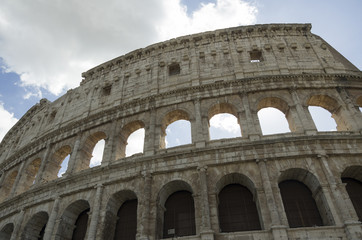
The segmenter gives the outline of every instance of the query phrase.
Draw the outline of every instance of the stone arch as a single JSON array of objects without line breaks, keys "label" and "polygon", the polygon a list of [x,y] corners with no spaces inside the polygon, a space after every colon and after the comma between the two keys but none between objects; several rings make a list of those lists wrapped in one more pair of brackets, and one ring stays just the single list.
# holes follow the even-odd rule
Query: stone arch
[{"label": "stone arch", "polygon": [[354,209],[359,221],[362,221],[362,166],[356,165],[354,166],[350,166],[345,169],[342,173],[341,175],[341,179],[344,184],[350,200],[351,200]]},{"label": "stone arch", "polygon": [[108,202],[107,204],[104,223],[103,235],[103,239],[114,239],[114,235],[116,230],[116,226],[118,217],[117,218],[117,213],[124,203],[128,202],[126,201],[138,200],[137,196],[134,191],[128,190],[122,190],[120,191],[115,193],[110,197]]},{"label": "stone arch", "polygon": [[77,161],[75,163],[75,172],[80,171],[85,169],[89,169],[90,161],[93,155],[92,155],[94,148],[98,142],[107,138],[106,134],[105,133],[101,131],[97,131],[97,132],[91,134],[87,137],[82,145],[81,149],[79,149],[79,157],[77,157]]},{"label": "stone arch", "polygon": [[162,149],[166,147],[165,141],[166,133],[166,129],[168,126],[176,121],[181,120],[185,120],[191,122],[190,119],[190,115],[186,110],[178,109],[169,112],[163,116],[161,124],[161,129],[160,144],[160,148]]},{"label": "stone arch", "polygon": [[22,174],[21,178],[17,187],[17,189],[16,193],[19,194],[28,190],[34,183],[36,177],[38,173],[41,163],[41,158],[36,158],[30,162],[27,166],[25,170]]},{"label": "stone arch", "polygon": [[13,232],[14,230],[14,225],[13,223],[9,223],[7,224],[1,229],[0,234],[0,239],[5,240],[10,240]]},{"label": "stone arch", "polygon": [[46,225],[48,221],[49,217],[47,212],[42,211],[33,215],[28,221],[25,227],[21,237],[22,240],[34,240],[43,239],[44,234]]},{"label": "stone arch", "polygon": [[[242,174],[238,173],[231,173],[222,177],[216,184],[217,201],[219,208],[218,207],[219,221],[220,231],[224,232],[235,231],[255,230],[259,230],[263,228],[262,221],[262,216],[257,194],[256,189],[254,184],[250,178]],[[226,195],[224,190],[226,190],[235,197],[235,192],[241,201],[235,206],[239,208],[241,204],[247,203],[249,205],[242,205],[245,206],[249,206],[249,213],[253,211],[253,214],[247,216],[249,217],[251,223],[243,226],[239,225],[238,227],[234,228],[227,227],[230,229],[226,230],[222,225],[228,225],[228,221],[221,221],[221,215],[225,215],[220,212],[220,205],[225,205],[221,202],[225,200],[223,196],[220,201],[220,194]],[[239,217],[243,215],[242,213],[238,211]],[[244,192],[240,197],[240,191]],[[240,218],[236,220],[243,221]],[[254,201],[254,204],[250,203]]]},{"label": "stone arch", "polygon": [[325,226],[333,225],[335,224],[330,207],[324,194],[318,178],[313,174],[307,170],[300,168],[292,168],[282,171],[278,179],[278,184],[288,181],[296,181],[306,186],[311,192],[313,198],[316,204],[319,213]]},{"label": "stone arch", "polygon": [[209,132],[211,126],[210,121],[213,117],[219,114],[230,114],[234,116],[237,120],[240,136],[241,136],[241,127],[240,120],[238,114],[237,108],[232,104],[224,102],[220,103],[217,103],[210,107],[208,111],[208,126]]},{"label": "stone arch", "polygon": [[133,121],[126,124],[122,127],[120,135],[121,143],[120,149],[121,157],[126,157],[126,150],[129,136],[136,131],[142,128],[145,128],[145,125],[143,121],[137,120],[135,121]]},{"label": "stone arch", "polygon": [[344,116],[341,104],[334,98],[330,96],[326,95],[311,95],[307,101],[307,105],[310,106],[318,106],[323,108],[330,112],[337,125],[337,130],[340,131],[347,131],[353,129],[351,125]]},{"label": "stone arch", "polygon": [[3,180],[3,182],[1,186],[1,190],[0,201],[2,201],[7,198],[10,194],[14,186],[13,186],[17,177],[18,173],[18,170],[14,170],[10,172],[6,175],[4,182]]},{"label": "stone arch", "polygon": [[285,116],[285,118],[288,124],[288,127],[292,132],[297,131],[298,126],[296,126],[296,124],[290,111],[290,107],[287,102],[286,100],[279,96],[275,97],[273,96],[269,96],[271,97],[264,97],[260,99],[257,103],[256,108],[256,112],[258,112],[263,109],[266,108],[270,108],[268,107],[274,108],[282,112]]},{"label": "stone arch", "polygon": [[[56,234],[56,239],[62,240],[63,239],[72,239],[73,234],[77,226],[75,225],[78,218],[81,214],[85,212],[89,212],[90,208],[88,201],[84,200],[78,200],[68,205],[68,206],[64,211],[60,219],[60,221]],[[89,218],[88,221],[89,223]]]},{"label": "stone arch", "polygon": [[70,146],[68,145],[64,145],[55,151],[47,162],[44,172],[42,176],[43,180],[48,181],[49,181],[53,180],[57,178],[57,175],[61,167],[61,164],[66,157],[70,154],[72,150]]},{"label": "stone arch", "polygon": [[[191,194],[192,196],[193,192],[192,187],[186,182],[182,180],[174,180],[170,182],[169,182],[162,187],[159,192],[157,200],[157,234],[156,232],[157,236],[158,239],[163,238],[164,228],[164,215],[166,210],[165,205],[169,197],[175,193],[183,192],[187,192]],[[194,214],[195,216],[195,211]]]},{"label": "stone arch", "polygon": [[359,107],[360,108],[362,108],[362,95],[358,97],[357,96],[356,103]]}]

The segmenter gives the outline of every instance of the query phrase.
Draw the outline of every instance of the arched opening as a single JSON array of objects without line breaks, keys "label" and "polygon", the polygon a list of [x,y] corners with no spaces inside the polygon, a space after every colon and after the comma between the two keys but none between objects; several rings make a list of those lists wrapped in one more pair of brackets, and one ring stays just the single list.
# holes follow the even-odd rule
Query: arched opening
[{"label": "arched opening", "polygon": [[160,142],[160,148],[168,148],[192,143],[191,134],[191,125],[188,114],[182,110],[176,110],[167,114],[164,118],[162,124],[162,130]]},{"label": "arched opening", "polygon": [[360,96],[358,97],[356,102],[359,108],[360,112],[362,112],[362,96]]},{"label": "arched opening", "polygon": [[332,117],[332,114],[327,110],[321,107],[315,106],[309,106],[308,109],[310,113],[318,131],[337,131],[337,125],[335,121]]},{"label": "arched opening", "polygon": [[93,133],[87,137],[82,146],[79,152],[79,156],[76,157],[77,161],[75,162],[74,171],[76,172],[93,167],[100,165],[102,161],[104,148],[105,144],[106,134],[103,132],[100,131]]},{"label": "arched opening", "polygon": [[79,200],[74,202],[67,207],[61,217],[61,221],[60,221],[56,235],[55,239],[76,239],[83,240],[86,234],[88,226],[88,212],[90,211],[90,207],[88,202],[84,200]]},{"label": "arched opening", "polygon": [[209,128],[210,140],[229,138],[241,137],[241,130],[237,116],[237,112],[234,106],[227,103],[221,103],[215,105],[210,109],[208,114],[209,120]]},{"label": "arched opening", "polygon": [[187,191],[177,191],[169,196],[165,203],[164,219],[163,232],[163,238],[178,237],[194,235],[196,234],[195,221],[195,216],[194,201],[191,193]]},{"label": "arched opening", "polygon": [[2,182],[1,191],[0,199],[1,201],[5,199],[11,192],[15,181],[19,171],[15,170],[11,172],[6,176],[6,177],[3,183]]},{"label": "arched opening", "polygon": [[141,128],[137,130],[130,134],[127,140],[126,155],[126,157],[131,156],[138,153],[143,153],[144,147],[145,129],[143,128]]},{"label": "arched opening", "polygon": [[279,184],[280,191],[284,207],[287,217],[290,228],[306,227],[319,226],[323,226],[323,222],[315,201],[309,188],[301,182],[293,180],[287,180],[280,183]]},{"label": "arched opening", "polygon": [[25,170],[19,182],[19,184],[17,188],[17,194],[27,191],[30,187],[34,184],[36,176],[38,173],[39,167],[40,169],[41,159],[39,158],[37,158],[30,163]]},{"label": "arched opening", "polygon": [[229,184],[223,188],[220,192],[218,196],[219,203],[218,207],[220,230],[222,232],[228,232],[245,231],[260,230],[261,228],[259,217],[256,205],[254,201],[252,193],[245,187],[239,184]]},{"label": "arched opening", "polygon": [[9,223],[7,224],[1,229],[0,234],[0,239],[5,240],[10,240],[14,229],[14,225],[13,223]]},{"label": "arched opening", "polygon": [[132,122],[127,124],[122,128],[120,137],[121,143],[120,157],[127,157],[137,153],[142,153],[144,149],[145,127],[144,123],[141,121],[134,121]]},{"label": "arched opening", "polygon": [[25,226],[21,239],[28,240],[32,239],[37,240],[42,240],[44,236],[45,228],[49,218],[47,213],[45,212],[39,212],[32,216]]},{"label": "arched opening", "polygon": [[291,132],[292,131],[296,131],[296,127],[293,119],[289,110],[288,104],[283,100],[279,98],[275,97],[268,97],[263,99],[258,102],[257,111],[259,112],[257,113],[263,135],[275,134]]},{"label": "arched opening", "polygon": [[138,203],[136,194],[132,191],[128,190],[122,190],[112,195],[107,205],[105,216],[105,222],[103,232],[103,239],[127,239],[132,240],[136,238],[137,226],[137,207]]},{"label": "arched opening", "polygon": [[342,178],[342,182],[346,184],[346,189],[350,199],[353,205],[357,215],[359,221],[362,221],[362,182],[359,181],[353,178]]},{"label": "arched opening", "polygon": [[[348,122],[344,116],[345,113],[339,103],[334,99],[326,95],[316,95],[311,97],[310,97],[307,103],[308,106],[314,106],[321,107],[328,111],[331,115],[331,117],[335,120],[337,127],[335,128],[339,131],[347,131],[352,129],[352,127],[349,122]],[[329,114],[324,121],[328,121],[330,116]],[[312,116],[314,121],[317,126],[317,124],[315,118],[317,118]],[[319,115],[318,120],[322,117]],[[325,125],[325,123],[323,124],[321,125]]]},{"label": "arched opening", "polygon": [[196,234],[195,215],[194,201],[193,199],[191,186],[187,183],[183,181],[179,180],[175,180],[168,183],[161,188],[158,197],[157,220],[157,234],[156,238],[158,239],[162,238],[175,237],[194,235]]},{"label": "arched opening", "polygon": [[46,164],[45,170],[42,177],[44,181],[50,181],[55,179],[58,177],[60,177],[66,172],[70,155],[71,151],[71,146],[67,145],[60,148],[52,154],[51,158],[49,160]]},{"label": "arched opening", "polygon": [[129,200],[123,203],[119,209],[117,213],[118,220],[117,220],[115,232],[114,236],[114,240],[119,239],[130,240],[134,240],[136,239],[137,227],[137,203],[138,205],[137,199],[132,199],[134,200]]},{"label": "arched opening", "polygon": [[269,108],[264,108],[258,111],[258,116],[263,135],[277,134],[290,132],[289,126],[286,118],[285,117],[284,113],[277,109],[272,107],[267,107]]},{"label": "arched opening", "polygon": [[89,167],[93,167],[98,166],[100,165],[102,161],[105,144],[105,140],[103,139],[101,140],[99,140],[93,149],[92,155],[92,159],[91,157]]}]

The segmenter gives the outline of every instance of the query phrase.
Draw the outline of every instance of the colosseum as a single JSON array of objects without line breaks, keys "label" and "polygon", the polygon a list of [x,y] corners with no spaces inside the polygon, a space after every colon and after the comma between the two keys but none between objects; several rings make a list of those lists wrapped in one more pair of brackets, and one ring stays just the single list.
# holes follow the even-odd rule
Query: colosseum
[{"label": "colosseum", "polygon": [[[362,239],[362,123],[361,119],[362,95],[362,72],[320,37],[311,32],[311,24],[268,24],[229,28],[180,37],[139,49],[99,65],[82,74],[80,86],[71,90],[53,102],[43,99],[26,113],[5,136],[0,145],[0,239],[106,239],[146,240],[169,239],[200,240],[325,239]],[[237,120],[241,137],[210,139],[210,119],[217,114],[232,114]],[[263,134],[258,116],[259,109],[274,107],[282,112],[290,131],[277,134]],[[170,147],[165,144],[167,126],[179,120],[187,121],[191,127],[179,129],[179,134],[190,133],[191,143]],[[337,124],[337,131],[318,131],[309,110],[309,106],[319,106],[329,111]],[[143,152],[128,156],[126,152],[130,135],[140,129],[144,130]],[[94,166],[90,164],[94,147],[103,139],[105,143],[101,163]],[[68,164],[64,175],[59,174],[61,166],[68,155]]]}]

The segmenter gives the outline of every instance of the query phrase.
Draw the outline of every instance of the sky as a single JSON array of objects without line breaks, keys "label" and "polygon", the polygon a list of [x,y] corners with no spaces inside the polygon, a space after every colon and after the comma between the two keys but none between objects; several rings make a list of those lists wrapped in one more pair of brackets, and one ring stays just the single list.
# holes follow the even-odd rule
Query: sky
[{"label": "sky", "polygon": [[[96,0],[79,1],[43,0],[0,0],[0,140],[24,113],[43,97],[53,101],[70,89],[78,86],[81,80],[81,73],[104,62],[139,48],[175,37],[200,32],[243,25],[275,23],[312,23],[312,32],[322,37],[357,67],[362,70],[362,57],[360,44],[362,37],[362,29],[359,25],[362,21],[362,0],[356,0],[221,0],[110,0],[106,1]],[[223,116],[214,123],[216,131],[226,127],[221,122],[237,121],[231,116]],[[234,136],[240,136],[240,132],[236,131],[234,127],[228,127],[227,131]],[[171,135],[174,130],[170,129],[167,134]],[[168,143],[168,146],[173,146],[177,143]],[[329,125],[326,129],[334,129]]]}]

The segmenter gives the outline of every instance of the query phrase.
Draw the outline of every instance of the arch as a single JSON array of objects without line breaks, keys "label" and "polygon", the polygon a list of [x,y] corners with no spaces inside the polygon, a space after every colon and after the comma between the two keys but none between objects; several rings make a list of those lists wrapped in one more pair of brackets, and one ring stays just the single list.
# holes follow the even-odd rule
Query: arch
[{"label": "arch", "polygon": [[[121,142],[121,157],[126,157],[126,154],[127,146],[130,135],[140,129],[145,128],[145,124],[142,121],[138,120],[137,121],[133,121],[125,125],[122,129],[120,134]],[[143,151],[143,146],[142,148],[142,153]]]},{"label": "arch", "polygon": [[28,164],[25,170],[22,175],[18,185],[17,188],[17,192],[15,193],[19,194],[28,190],[34,183],[35,179],[37,175],[41,164],[41,160],[40,158],[36,158]]},{"label": "arch", "polygon": [[[105,216],[105,222],[103,232],[103,239],[114,239],[117,231],[117,225],[119,225],[119,218],[118,214],[122,214],[122,212],[120,213],[121,207],[122,209],[123,204],[128,203],[134,204],[137,199],[137,195],[133,191],[129,190],[123,190],[113,194],[108,201]],[[132,227],[131,231],[126,233],[128,237],[132,236],[132,232],[135,232],[134,225],[134,221],[135,219],[137,224],[137,211],[135,217],[133,214],[132,222],[130,222]],[[129,208],[133,208],[127,210],[134,210],[134,209],[134,205]],[[136,212],[137,210],[137,204],[136,206]],[[127,238],[130,239],[132,238]]]},{"label": "arch", "polygon": [[7,198],[11,192],[17,176],[18,174],[18,170],[13,170],[12,172],[8,173],[6,177],[1,186],[1,195],[0,199],[1,201]]},{"label": "arch", "polygon": [[[194,235],[196,234],[195,215],[194,201],[192,196],[193,192],[191,186],[184,181],[180,180],[175,180],[168,183],[162,187],[158,195],[157,227],[158,238],[165,238],[171,236],[183,236]],[[169,218],[176,217],[176,215],[182,215],[186,216],[187,220],[186,225],[181,225],[185,222],[177,222],[166,220]],[[180,205],[180,209],[176,208]]]},{"label": "arch", "polygon": [[[161,125],[160,147],[162,149],[166,147],[166,141],[165,139],[167,134],[166,132],[166,128],[173,123],[180,120],[184,120],[190,122],[190,116],[186,111],[178,109],[179,110],[176,110],[169,112],[163,117]],[[183,129],[183,134],[185,134],[190,133],[190,137],[191,135],[191,123],[189,132],[187,129]]]},{"label": "arch", "polygon": [[13,223],[9,223],[7,224],[1,229],[0,234],[0,239],[6,240],[10,240],[13,232],[14,230],[14,225]]},{"label": "arch", "polygon": [[[240,120],[239,120],[236,108],[232,104],[228,103],[219,103],[214,105],[209,109],[208,114],[210,139],[213,140],[213,139],[228,138],[237,137],[241,137],[241,131]],[[218,117],[220,117],[224,119],[223,124],[219,124],[219,127],[215,126],[213,126],[213,121]],[[235,117],[236,123],[234,122],[233,124],[233,120],[234,120],[231,116]],[[217,137],[217,136],[214,132],[219,132],[219,137]],[[218,129],[217,128],[222,129],[218,131],[217,131]],[[215,137],[213,136],[216,135]]]},{"label": "arch", "polygon": [[[292,132],[297,130],[297,126],[296,126],[292,115],[289,110],[290,110],[288,103],[280,97],[266,97],[259,100],[257,104],[257,108],[258,116],[261,126],[263,134],[270,134],[283,133],[292,131]],[[274,120],[278,122],[277,127],[273,127],[269,131],[268,127],[264,127],[264,117],[262,113],[266,111],[267,109],[270,115],[267,120],[269,123],[274,115],[278,119]],[[284,115],[282,118],[278,117],[278,113],[273,112],[272,108],[279,111]],[[285,125],[283,123],[285,118]]]},{"label": "arch", "polygon": [[362,221],[362,166],[350,166],[344,170],[341,176],[341,179],[344,184],[346,184],[346,190],[348,194],[356,213],[359,221]]},{"label": "arch", "polygon": [[356,101],[357,104],[359,108],[360,112],[362,112],[362,96],[359,96]]},{"label": "arch", "polygon": [[24,229],[23,233],[21,237],[22,240],[36,240],[43,239],[46,225],[49,217],[47,212],[42,211],[33,215],[28,221]]},{"label": "arch", "polygon": [[307,104],[309,106],[318,106],[323,108],[329,111],[332,115],[332,117],[335,121],[337,125],[337,130],[340,131],[344,131],[351,130],[352,128],[341,112],[341,106],[338,102],[338,101],[331,97],[327,95],[313,95],[308,99]]},{"label": "arch", "polygon": [[100,131],[93,133],[88,136],[82,145],[81,149],[79,151],[79,157],[77,157],[77,160],[75,164],[75,171],[80,171],[89,168],[91,159],[93,156],[93,151],[98,142],[105,139],[107,137],[105,133],[101,131]]},{"label": "arch", "polygon": [[61,165],[64,160],[71,152],[71,148],[69,145],[65,145],[54,152],[49,160],[46,165],[44,173],[42,177],[44,181],[50,181],[56,179],[59,171],[61,169]]},{"label": "arch", "polygon": [[316,106],[309,106],[308,109],[316,127],[318,131],[336,131],[337,129],[337,124],[333,118],[332,119],[332,115],[329,111],[322,107]]},{"label": "arch", "polygon": [[79,238],[76,238],[82,240],[87,230],[88,220],[88,213],[90,210],[90,206],[87,200],[77,200],[69,205],[65,210],[62,215],[61,220],[58,227],[56,235],[56,239],[73,239],[74,233]]},{"label": "arch", "polygon": [[[279,188],[283,202],[284,207],[290,227],[311,226],[308,224],[319,225],[334,225],[334,219],[332,215],[331,210],[324,195],[323,191],[317,177],[308,171],[304,169],[298,168],[291,168],[283,171],[278,180]],[[305,200],[309,202],[311,207],[309,216],[305,216],[301,217],[305,221],[304,223],[296,222],[296,220],[291,217],[293,215],[293,211],[297,211],[299,213],[295,208],[300,200],[301,202],[304,196]],[[322,219],[321,223],[310,219],[311,216],[316,219],[318,214]],[[316,208],[312,208],[313,201],[316,205]]]}]

